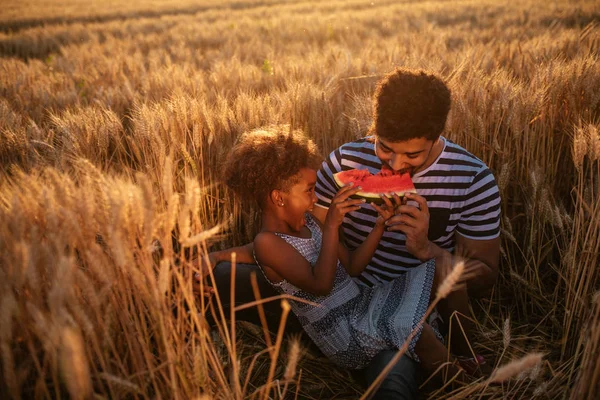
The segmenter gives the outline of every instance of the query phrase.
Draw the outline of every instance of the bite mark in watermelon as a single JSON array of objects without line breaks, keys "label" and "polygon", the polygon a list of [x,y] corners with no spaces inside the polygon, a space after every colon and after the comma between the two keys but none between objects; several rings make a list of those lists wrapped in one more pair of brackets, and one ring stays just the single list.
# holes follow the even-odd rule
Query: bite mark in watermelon
[{"label": "bite mark in watermelon", "polygon": [[371,174],[367,169],[352,169],[334,174],[334,179],[339,188],[352,182],[355,186],[359,186],[363,189],[355,195],[359,197],[364,198],[369,202],[374,202],[378,203],[383,202],[379,194],[384,194],[391,198],[393,193],[401,197],[408,193],[416,193],[415,187],[408,173],[400,174],[395,174],[390,170],[383,170],[376,174]]}]

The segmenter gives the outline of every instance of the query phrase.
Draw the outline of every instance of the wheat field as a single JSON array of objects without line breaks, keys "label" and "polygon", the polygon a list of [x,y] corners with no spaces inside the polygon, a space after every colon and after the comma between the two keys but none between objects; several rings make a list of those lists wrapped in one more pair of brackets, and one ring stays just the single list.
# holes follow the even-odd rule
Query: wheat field
[{"label": "wheat field", "polygon": [[600,4],[593,0],[453,1],[278,0],[172,1],[3,0],[0,19],[0,398],[344,399],[359,398],[366,390],[349,372],[336,368],[304,342],[243,323],[236,328],[224,318],[212,329],[204,318],[208,308],[219,314],[219,305],[192,294],[192,275],[199,267],[189,256],[248,242],[257,230],[256,213],[249,205],[235,202],[218,180],[223,160],[239,133],[265,125],[285,123],[304,130],[326,154],[346,141],[364,136],[371,122],[371,95],[377,78],[397,66],[429,69],[443,76],[453,93],[453,104],[445,135],[485,161],[496,175],[503,201],[501,275],[491,298],[472,303],[477,322],[474,347],[499,367],[492,378],[452,389],[423,388],[426,398],[530,399],[594,399],[600,391],[600,93]]}]

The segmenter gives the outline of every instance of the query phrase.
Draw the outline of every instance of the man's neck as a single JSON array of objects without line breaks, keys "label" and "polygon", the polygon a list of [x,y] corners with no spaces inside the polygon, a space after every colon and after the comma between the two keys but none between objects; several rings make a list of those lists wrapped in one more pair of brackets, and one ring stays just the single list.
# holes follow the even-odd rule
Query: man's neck
[{"label": "man's neck", "polygon": [[443,151],[445,143],[445,139],[440,136],[434,143],[424,164],[420,167],[414,172],[415,174],[423,171],[430,167],[437,159]]}]

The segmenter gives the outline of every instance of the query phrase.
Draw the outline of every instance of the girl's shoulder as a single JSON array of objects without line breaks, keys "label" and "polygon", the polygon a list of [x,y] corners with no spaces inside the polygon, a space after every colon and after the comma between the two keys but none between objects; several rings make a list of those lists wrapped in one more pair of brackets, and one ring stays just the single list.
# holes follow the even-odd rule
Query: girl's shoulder
[{"label": "girl's shoulder", "polygon": [[275,244],[281,240],[281,238],[273,232],[269,231],[260,231],[255,237],[253,243],[254,241],[254,245],[255,249],[258,245],[260,247],[265,246],[269,246]]},{"label": "girl's shoulder", "polygon": [[282,248],[289,249],[291,244],[290,241],[295,237],[271,231],[260,231],[255,237],[253,242],[254,246],[255,252],[263,250],[266,252],[272,252],[273,249],[277,249],[278,251]]},{"label": "girl's shoulder", "polygon": [[253,242],[254,248],[254,256],[256,261],[260,264],[270,265],[274,260],[273,254],[278,254],[287,247],[287,243],[279,236],[275,233],[270,231],[260,231],[255,237]]},{"label": "girl's shoulder", "polygon": [[300,267],[306,263],[307,267],[309,266],[308,262],[298,249],[299,243],[291,241],[291,237],[283,238],[274,232],[268,231],[263,231],[256,235],[254,242],[254,256],[257,263],[262,268],[272,268],[282,279],[286,275],[286,271]]}]

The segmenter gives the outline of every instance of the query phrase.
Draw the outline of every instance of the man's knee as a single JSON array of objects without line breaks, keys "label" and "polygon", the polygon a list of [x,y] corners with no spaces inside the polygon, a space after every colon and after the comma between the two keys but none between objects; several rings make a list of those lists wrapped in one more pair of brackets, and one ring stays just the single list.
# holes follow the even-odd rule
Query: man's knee
[{"label": "man's knee", "polygon": [[491,274],[488,276],[484,276],[480,278],[471,280],[467,282],[467,291],[469,299],[481,299],[490,298],[495,284],[497,280],[497,273],[495,274]]},{"label": "man's knee", "polygon": [[[398,399],[403,400],[419,399],[417,380],[418,374],[418,363],[414,361],[404,354],[393,367],[384,379],[372,398],[376,400]],[[398,351],[395,350],[387,350],[379,353],[371,362],[365,370],[365,375],[367,386],[371,385],[382,371],[394,357]]]}]

